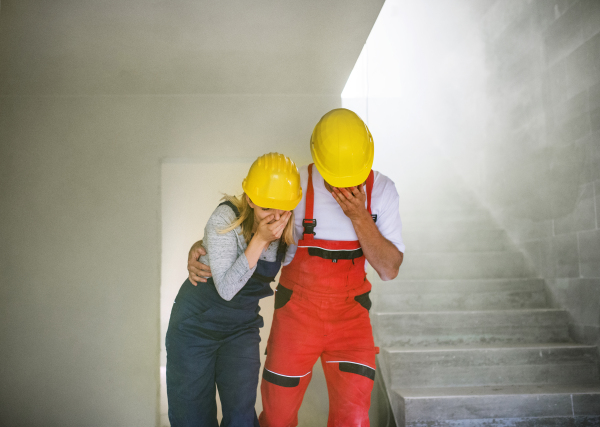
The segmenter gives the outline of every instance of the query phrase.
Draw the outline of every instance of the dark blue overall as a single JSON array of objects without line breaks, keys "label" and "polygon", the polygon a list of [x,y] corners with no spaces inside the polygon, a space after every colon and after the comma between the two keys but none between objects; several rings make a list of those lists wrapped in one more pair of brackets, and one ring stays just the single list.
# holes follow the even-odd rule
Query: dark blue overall
[{"label": "dark blue overall", "polygon": [[[166,338],[167,362],[167,389],[169,409],[169,419],[172,427],[218,427],[215,386],[221,399],[223,418],[220,426],[259,426],[255,411],[256,395],[260,365],[259,346],[259,328],[265,325],[259,311],[258,300],[274,294],[270,286],[281,265],[282,253],[275,262],[259,260],[255,271],[250,279],[231,301],[222,300],[216,289],[212,279],[194,286],[187,280],[182,285],[173,305]],[[227,203],[234,211],[238,215],[237,211],[231,204]]]}]

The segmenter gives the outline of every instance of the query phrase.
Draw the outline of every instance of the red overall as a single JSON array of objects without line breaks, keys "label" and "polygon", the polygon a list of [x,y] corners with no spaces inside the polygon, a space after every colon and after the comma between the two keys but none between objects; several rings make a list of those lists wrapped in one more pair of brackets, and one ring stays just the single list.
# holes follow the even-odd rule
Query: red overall
[{"label": "red overall", "polygon": [[[369,426],[368,412],[375,373],[375,349],[369,315],[370,301],[367,295],[372,286],[366,278],[364,257],[359,241],[335,241],[315,239],[311,230],[316,224],[313,219],[314,196],[311,164],[308,168],[308,183],[306,197],[305,231],[292,262],[283,268],[275,299],[275,312],[267,349],[267,357],[261,385],[263,409],[259,419],[261,427],[279,427],[298,426],[297,416],[304,394],[312,375],[312,369],[320,355],[326,379],[329,395],[329,413],[328,426]],[[371,214],[372,171],[367,180],[367,207]],[[314,225],[306,227],[307,222]]]}]

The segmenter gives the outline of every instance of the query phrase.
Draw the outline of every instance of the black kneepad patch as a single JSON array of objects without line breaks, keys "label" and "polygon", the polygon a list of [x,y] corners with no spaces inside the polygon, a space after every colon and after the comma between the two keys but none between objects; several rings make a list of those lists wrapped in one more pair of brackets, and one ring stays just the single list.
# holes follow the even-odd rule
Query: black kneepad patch
[{"label": "black kneepad patch", "polygon": [[375,370],[367,366],[355,363],[349,362],[340,362],[339,367],[340,371],[352,373],[360,375],[368,378],[374,381],[375,377]]},{"label": "black kneepad patch", "polygon": [[284,287],[280,284],[278,284],[275,294],[275,309],[278,309],[284,307],[290,299],[292,295],[293,291],[289,289]]},{"label": "black kneepad patch", "polygon": [[273,384],[284,387],[294,387],[298,386],[300,381],[300,377],[290,377],[277,374],[267,370],[268,369],[263,369],[263,379]]}]

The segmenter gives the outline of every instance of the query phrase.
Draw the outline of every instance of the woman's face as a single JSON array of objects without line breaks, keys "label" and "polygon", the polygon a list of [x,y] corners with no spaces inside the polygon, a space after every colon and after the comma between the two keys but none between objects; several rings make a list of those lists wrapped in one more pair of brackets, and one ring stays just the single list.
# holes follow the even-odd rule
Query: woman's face
[{"label": "woman's face", "polygon": [[260,207],[253,203],[247,195],[246,195],[249,205],[254,209],[255,223],[259,223],[265,218],[270,215],[274,215],[274,219],[270,222],[272,222],[279,220],[282,214],[288,211],[283,210],[266,208]]}]

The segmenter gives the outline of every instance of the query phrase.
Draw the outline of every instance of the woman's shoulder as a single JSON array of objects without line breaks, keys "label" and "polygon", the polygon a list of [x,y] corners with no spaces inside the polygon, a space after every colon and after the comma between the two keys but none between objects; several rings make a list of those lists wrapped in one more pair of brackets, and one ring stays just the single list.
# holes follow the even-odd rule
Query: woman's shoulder
[{"label": "woman's shoulder", "polygon": [[215,208],[209,219],[208,224],[210,225],[227,226],[234,222],[237,218],[237,214],[234,210],[233,207],[226,203],[222,203]]}]

